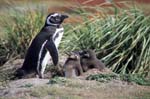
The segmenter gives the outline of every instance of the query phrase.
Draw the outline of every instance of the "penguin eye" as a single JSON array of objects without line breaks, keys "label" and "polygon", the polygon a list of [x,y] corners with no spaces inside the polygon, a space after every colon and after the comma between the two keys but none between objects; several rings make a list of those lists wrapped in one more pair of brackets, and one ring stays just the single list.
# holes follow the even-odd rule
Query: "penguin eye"
[{"label": "penguin eye", "polygon": [[55,17],[56,22],[60,22],[60,17],[58,16]]},{"label": "penguin eye", "polygon": [[59,16],[51,16],[51,19],[50,17],[49,22],[57,24],[57,23],[61,22],[61,17]]},{"label": "penguin eye", "polygon": [[87,54],[87,51],[83,51],[83,54]]},{"label": "penguin eye", "polygon": [[55,22],[55,18],[52,16],[49,20],[49,22]]}]

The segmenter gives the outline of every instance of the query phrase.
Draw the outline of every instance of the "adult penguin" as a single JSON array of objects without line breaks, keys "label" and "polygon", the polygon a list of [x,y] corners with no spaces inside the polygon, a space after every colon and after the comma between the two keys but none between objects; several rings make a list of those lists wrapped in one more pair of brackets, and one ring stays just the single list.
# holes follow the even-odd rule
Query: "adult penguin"
[{"label": "adult penguin", "polygon": [[21,68],[19,68],[16,72],[16,77],[21,78],[25,77],[28,74],[32,73],[33,71],[37,73],[39,76],[39,78],[43,78],[44,76],[44,72],[47,64],[50,59],[52,58],[53,64],[56,65],[57,65],[58,61],[58,47],[64,32],[64,30],[61,24],[62,24],[63,20],[69,17],[68,16],[63,14],[57,13],[52,13],[47,16],[44,27],[41,30],[36,36],[33,40],[31,44],[28,49],[24,62]]}]

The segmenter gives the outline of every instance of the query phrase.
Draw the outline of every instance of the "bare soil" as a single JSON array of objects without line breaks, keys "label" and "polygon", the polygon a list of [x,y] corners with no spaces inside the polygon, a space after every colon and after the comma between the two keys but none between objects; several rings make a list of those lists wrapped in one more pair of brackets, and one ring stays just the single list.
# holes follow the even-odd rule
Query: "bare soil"
[{"label": "bare soil", "polygon": [[[63,78],[65,77],[59,77],[60,81],[63,81],[54,84],[50,83],[50,79],[41,79],[33,77],[34,78],[23,79],[15,80],[6,82],[5,86],[0,86],[0,99],[149,99],[150,97],[150,86],[142,86],[132,83],[125,82],[118,79],[115,79],[110,81],[106,83],[105,81],[105,83],[94,81],[85,80],[85,78],[91,74],[98,74],[103,73],[101,74],[113,73],[112,71],[106,68],[105,70],[101,71],[99,71],[95,69],[90,70],[87,72],[83,74],[83,75],[73,79]],[[5,69],[3,67],[3,70],[10,70],[14,68],[18,68],[22,64],[23,60],[17,60],[9,63],[11,63],[11,67],[7,62],[7,65]],[[19,65],[14,65],[17,64]]]},{"label": "bare soil", "polygon": [[109,83],[102,83],[94,81],[90,81],[78,79],[70,79],[62,78],[66,80],[67,81],[63,84],[48,84],[49,80],[50,79],[43,79],[33,78],[31,79],[23,79],[15,81],[13,81],[8,84],[10,86],[8,87],[0,90],[0,99],[21,99],[19,98],[28,99],[71,99],[148,99],[149,96],[145,98],[144,97],[145,93],[147,96],[150,92],[150,87],[148,86],[141,86],[134,84],[128,84],[128,83],[117,80],[110,81]]}]

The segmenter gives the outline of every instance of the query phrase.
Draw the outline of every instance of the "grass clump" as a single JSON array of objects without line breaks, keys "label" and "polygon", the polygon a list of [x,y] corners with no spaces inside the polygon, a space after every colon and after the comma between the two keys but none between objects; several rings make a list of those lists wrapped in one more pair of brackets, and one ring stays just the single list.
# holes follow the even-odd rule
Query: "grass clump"
[{"label": "grass clump", "polygon": [[108,82],[114,79],[117,79],[118,76],[114,74],[97,74],[95,75],[91,75],[86,78],[86,80],[95,80],[101,82]]},{"label": "grass clump", "polygon": [[29,83],[27,84],[23,85],[25,86],[20,86],[22,87],[29,88],[33,86],[33,84]]},{"label": "grass clump", "polygon": [[97,74],[95,75],[91,75],[86,78],[86,80],[95,80],[99,82],[108,82],[114,79],[119,79],[123,81],[136,83],[137,84],[146,86],[150,86],[150,79],[146,79],[144,76],[137,74],[120,74],[119,76],[114,74]]},{"label": "grass clump", "polygon": [[[98,57],[103,60],[107,67],[111,68],[114,72],[124,74],[129,73],[134,74],[136,73],[147,76],[150,70],[150,32],[150,18],[149,16],[145,16],[143,12],[141,10],[135,9],[131,8],[133,9],[128,9],[124,10],[120,9],[117,10],[121,12],[116,13],[113,15],[109,15],[104,12],[98,12],[98,14],[94,14],[89,12],[84,12],[78,13],[83,17],[84,21],[85,22],[81,24],[76,26],[70,25],[70,28],[72,28],[72,31],[67,31],[68,35],[66,36],[64,40],[65,44],[64,45],[64,49],[69,51],[70,50],[91,49],[95,49]],[[91,17],[90,19],[87,17]]]},{"label": "grass clump", "polygon": [[146,78],[140,75],[136,74],[131,75],[127,74],[123,74],[125,75],[120,75],[120,79],[124,81],[131,82],[133,82],[140,85],[150,86],[150,79],[146,79]]},{"label": "grass clump", "polygon": [[48,84],[65,84],[67,82],[66,78],[60,77],[55,77],[51,79],[50,80]]},{"label": "grass clump", "polygon": [[1,17],[2,24],[0,25],[3,27],[4,31],[5,34],[3,38],[0,38],[0,65],[1,65],[8,60],[15,57],[24,57],[29,45],[31,41],[40,30],[42,27],[44,23],[44,18],[45,18],[43,13],[39,11],[34,11],[26,10],[28,11],[21,12],[17,11],[11,12],[12,13],[8,16],[5,15]]}]

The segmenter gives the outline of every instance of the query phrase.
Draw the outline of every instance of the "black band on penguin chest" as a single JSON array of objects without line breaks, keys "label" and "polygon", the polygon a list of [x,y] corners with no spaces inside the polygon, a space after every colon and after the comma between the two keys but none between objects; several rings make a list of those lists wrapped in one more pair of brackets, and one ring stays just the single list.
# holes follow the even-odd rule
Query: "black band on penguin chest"
[{"label": "black band on penguin chest", "polygon": [[53,37],[54,42],[59,36],[59,33],[57,32],[55,36],[56,37]]},{"label": "black band on penguin chest", "polygon": [[44,31],[47,39],[47,40],[52,39],[55,41],[59,36],[59,33],[63,32],[61,31],[57,31],[58,28],[53,26],[48,26],[43,28],[43,33]]},{"label": "black band on penguin chest", "polygon": [[42,30],[42,32],[44,32],[46,36],[52,37],[55,33],[57,28],[52,26],[46,26],[48,27],[44,27]]},{"label": "black band on penguin chest", "polygon": [[54,42],[59,36],[59,34],[63,33],[63,30],[59,30],[61,31],[57,31],[55,35],[55,37],[53,37]]}]

